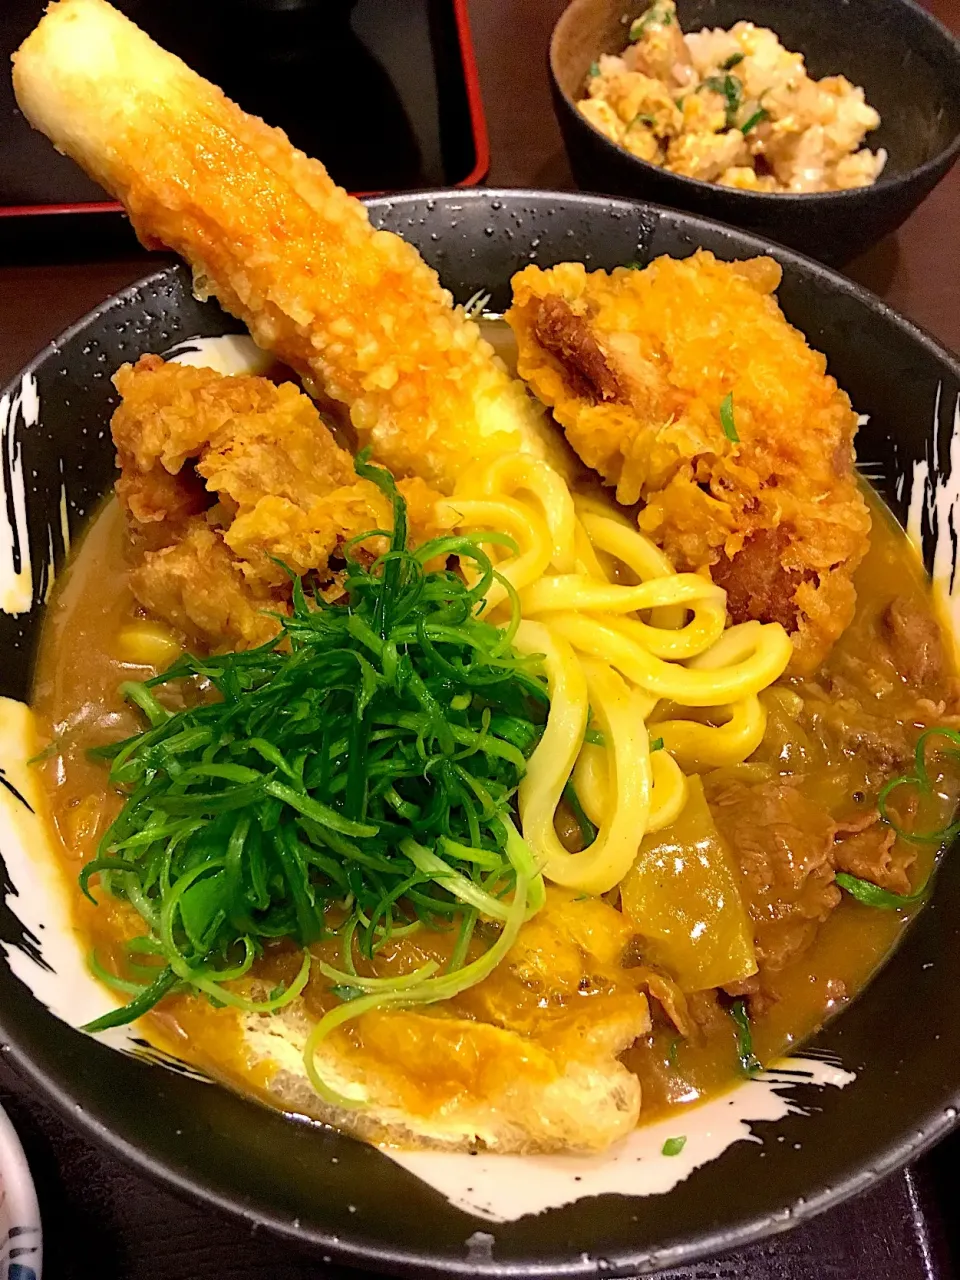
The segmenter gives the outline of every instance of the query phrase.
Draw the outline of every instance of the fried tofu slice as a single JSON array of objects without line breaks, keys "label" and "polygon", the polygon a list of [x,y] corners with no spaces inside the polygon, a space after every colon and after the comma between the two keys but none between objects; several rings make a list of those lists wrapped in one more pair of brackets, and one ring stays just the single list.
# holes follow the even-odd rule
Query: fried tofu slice
[{"label": "fried tofu slice", "polygon": [[[302,1051],[313,1017],[301,1001],[282,1015],[243,1017],[240,1024],[245,1056],[268,1081],[265,1094],[276,1104],[348,1129],[370,1140],[394,1144],[507,1153],[601,1151],[636,1127],[641,1105],[641,1082],[619,1060],[619,1055],[651,1029],[649,1009],[634,972],[622,964],[633,929],[627,918],[600,899],[582,899],[552,887],[545,908],[523,928],[511,953],[491,976],[458,999],[421,1010],[369,1012],[323,1042],[316,1062],[327,1085],[367,1103],[361,1110],[340,1110],[319,1100],[303,1072]],[[409,964],[422,963],[432,952],[410,947]]]},{"label": "fried tofu slice", "polygon": [[256,342],[348,409],[361,444],[372,442],[377,458],[400,476],[418,476],[449,494],[462,471],[505,452],[530,451],[564,469],[568,464],[560,439],[519,381],[509,376],[491,348],[414,248],[392,233],[371,228],[366,209],[332,182],[323,165],[293,148],[284,134],[243,111],[103,0],[59,0],[14,55],[14,86],[19,106],[28,120],[123,203],[141,240],[147,247],[169,246],[192,265],[198,295],[216,297],[224,308],[245,322]]},{"label": "fried tofu slice", "polygon": [[513,278],[513,305],[506,315],[519,343],[518,371],[554,414],[575,451],[629,506],[640,502],[639,526],[663,548],[679,570],[708,570],[725,591],[732,621],[781,622],[791,634],[795,649],[792,671],[813,671],[854,616],[853,573],[868,548],[870,517],[855,475],[853,441],[858,423],[848,398],[826,371],[826,362],[785,319],[774,296],[782,271],[771,258],[725,264],[703,250],[684,260],[660,258],[646,268],[588,272],[582,264],[566,263],[545,271],[530,265]]},{"label": "fried tofu slice", "polygon": [[[333,577],[330,560],[348,540],[372,529],[391,527],[388,500],[372,482],[357,478],[351,455],[337,444],[312,401],[292,383],[276,384],[263,377],[228,375],[147,356],[120,369],[113,380],[122,398],[111,423],[120,473],[116,488],[130,530],[133,562],[130,579],[134,595],[144,608],[211,648],[243,647],[263,642],[278,630],[276,615],[288,610],[291,585],[282,565],[321,584]],[[438,494],[417,478],[401,481],[414,544],[437,534],[443,527]],[[379,552],[382,538],[363,544],[369,552]]]}]

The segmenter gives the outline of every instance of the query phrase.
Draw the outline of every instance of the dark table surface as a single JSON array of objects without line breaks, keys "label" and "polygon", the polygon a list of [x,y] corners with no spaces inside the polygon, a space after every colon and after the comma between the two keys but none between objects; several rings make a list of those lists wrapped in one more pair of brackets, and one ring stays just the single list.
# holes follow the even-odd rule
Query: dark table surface
[{"label": "dark table surface", "polygon": [[[0,1059],[0,1098],[21,1134],[37,1185],[45,1231],[46,1275],[54,1280],[96,1276],[111,1280],[229,1280],[268,1275],[275,1280],[331,1279],[357,1273],[321,1267],[289,1249],[250,1233],[249,1228],[183,1202],[136,1175],[71,1130],[34,1097]],[[893,1178],[855,1202],[835,1210],[785,1236],[715,1261],[663,1274],[663,1280],[941,1280],[960,1274],[960,1239],[953,1207],[953,1170],[960,1143],[954,1138],[914,1169]],[[490,185],[569,189],[573,184],[551,108],[545,66],[547,36],[567,0],[468,0],[491,141]],[[102,248],[78,262],[74,242],[53,236],[44,248],[24,253],[6,243],[0,251],[0,386],[45,343],[100,300],[149,271],[157,256]],[[953,349],[960,352],[960,167],[956,169],[900,230],[850,266],[847,272]],[[960,33],[960,0],[924,0],[929,10]],[[833,3],[837,0],[796,0],[800,3]]]}]

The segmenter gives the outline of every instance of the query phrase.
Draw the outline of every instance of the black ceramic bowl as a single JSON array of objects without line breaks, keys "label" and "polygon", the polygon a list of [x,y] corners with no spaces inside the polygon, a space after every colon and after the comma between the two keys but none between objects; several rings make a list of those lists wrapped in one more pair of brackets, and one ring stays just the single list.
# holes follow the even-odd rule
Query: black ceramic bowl
[{"label": "black ceramic bowl", "polygon": [[[932,903],[922,912],[898,951],[863,995],[816,1039],[816,1052],[834,1055],[858,1077],[843,1090],[796,1087],[793,1098],[812,1112],[752,1126],[761,1143],[741,1141],[665,1195],[637,1199],[608,1195],[498,1226],[464,1213],[375,1150],[330,1130],[301,1125],[233,1094],[119,1055],[53,1018],[0,960],[0,1043],[19,1070],[71,1123],[172,1187],[331,1258],[419,1279],[440,1274],[528,1277],[637,1275],[779,1231],[859,1191],[925,1150],[952,1126],[960,1100],[960,856],[946,857]],[[869,420],[859,435],[859,455],[895,513],[905,521],[916,463],[926,461],[944,484],[949,479],[950,437],[960,386],[960,363],[874,298],[827,269],[730,229],[680,213],[598,197],[511,191],[423,194],[370,202],[373,220],[415,242],[459,300],[489,288],[496,309],[507,305],[511,273],[529,262],[583,261],[591,268],[690,254],[699,245],[729,259],[770,251],[785,268],[780,298],[787,316],[827,353],[831,369]],[[115,400],[107,375],[120,363],[195,335],[217,335],[238,328],[213,305],[196,301],[185,268],[165,268],[107,301],[40,354],[25,372],[37,381],[39,421],[4,438],[4,466],[20,449],[34,564],[46,561],[50,525],[58,531],[61,465],[75,531],[115,477],[108,422]],[[41,582],[36,607],[16,619],[0,613],[0,694],[27,700],[43,610]],[[17,925],[18,901],[10,896],[0,910],[0,935],[9,947],[44,947]],[[928,561],[935,541],[928,520],[925,526]]]},{"label": "black ceramic bowl", "polygon": [[619,53],[626,45],[629,22],[648,8],[648,0],[573,0],[555,27],[550,44],[549,61],[555,108],[576,181],[584,189],[655,201],[743,227],[832,264],[843,264],[899,226],[952,167],[960,150],[960,43],[912,0],[678,0],[678,16],[684,32],[716,27],[728,28],[741,19],[773,29],[787,49],[804,54],[811,77],[840,73],[865,89],[867,101],[881,113],[881,128],[867,136],[866,145],[889,151],[885,169],[875,186],[847,191],[795,195],[745,192],[677,175],[636,158],[594,129],[576,108],[591,63],[602,53]]}]

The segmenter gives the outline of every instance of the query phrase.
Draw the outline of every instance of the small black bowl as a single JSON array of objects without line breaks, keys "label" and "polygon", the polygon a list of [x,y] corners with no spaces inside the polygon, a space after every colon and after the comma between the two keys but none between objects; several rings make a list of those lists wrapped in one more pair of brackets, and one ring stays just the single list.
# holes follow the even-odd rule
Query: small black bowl
[{"label": "small black bowl", "polygon": [[600,54],[622,52],[630,22],[648,8],[648,0],[573,0],[555,27],[550,44],[549,61],[555,108],[575,178],[581,188],[656,201],[751,230],[834,265],[845,263],[900,226],[950,169],[960,153],[960,43],[913,0],[831,0],[822,4],[794,0],[678,0],[678,18],[685,33],[708,27],[728,28],[741,19],[774,30],[786,48],[803,54],[811,77],[841,74],[865,89],[867,101],[881,114],[881,127],[866,138],[870,149],[886,148],[889,160],[878,182],[870,187],[829,193],[781,194],[747,192],[680,176],[639,159],[601,135],[577,110],[589,67]]}]

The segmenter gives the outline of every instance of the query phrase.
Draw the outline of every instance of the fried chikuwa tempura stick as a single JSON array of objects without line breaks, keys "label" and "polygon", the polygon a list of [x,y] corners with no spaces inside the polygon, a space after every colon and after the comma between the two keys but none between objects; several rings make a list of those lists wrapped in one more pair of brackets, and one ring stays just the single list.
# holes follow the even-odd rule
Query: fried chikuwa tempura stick
[{"label": "fried chikuwa tempura stick", "polygon": [[282,132],[247,114],[103,0],[59,0],[14,55],[16,100],[27,119],[123,203],[142,242],[149,247],[170,246],[192,265],[198,294],[210,295],[247,324],[253,337],[330,397],[347,405],[360,442],[372,441],[377,458],[400,475],[418,475],[448,493],[462,469],[503,452],[525,449],[565,467],[560,444],[520,382],[511,378],[414,248],[392,233],[371,228],[365,208],[332,182],[323,165],[296,150]]}]

